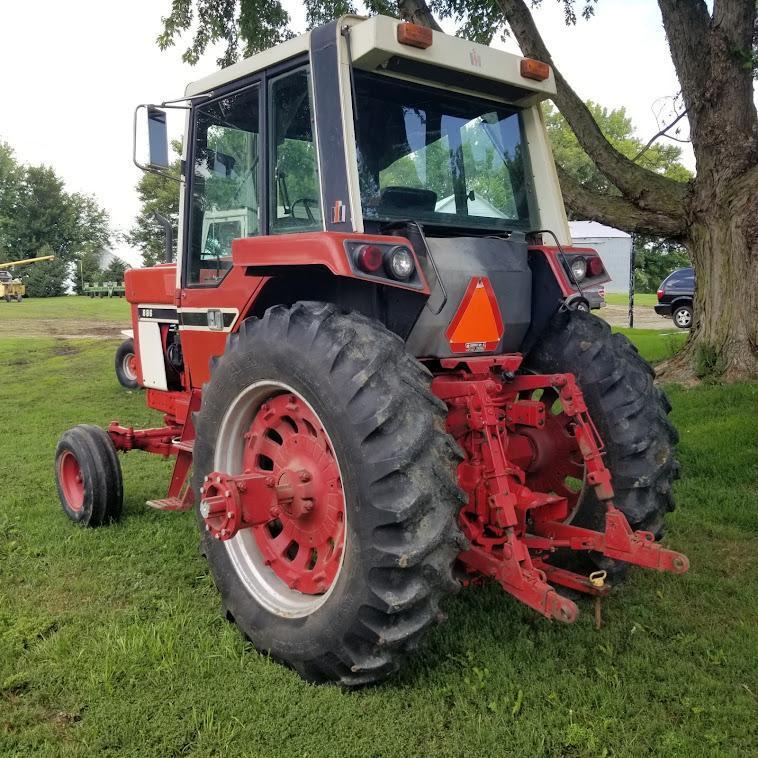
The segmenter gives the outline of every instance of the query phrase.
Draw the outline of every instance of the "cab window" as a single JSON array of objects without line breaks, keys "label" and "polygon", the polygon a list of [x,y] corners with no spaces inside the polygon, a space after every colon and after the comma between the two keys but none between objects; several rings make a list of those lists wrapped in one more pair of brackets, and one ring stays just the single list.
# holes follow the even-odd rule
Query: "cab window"
[{"label": "cab window", "polygon": [[259,203],[259,90],[257,84],[200,106],[196,109],[193,152],[189,266],[187,276],[189,285],[214,286],[220,282],[231,267],[231,244],[233,239],[255,236],[260,233]]},{"label": "cab window", "polygon": [[315,145],[314,146],[310,78],[308,68],[304,67],[272,79],[269,84],[269,108],[271,156],[270,201],[270,232],[274,234],[319,230],[323,228]]}]

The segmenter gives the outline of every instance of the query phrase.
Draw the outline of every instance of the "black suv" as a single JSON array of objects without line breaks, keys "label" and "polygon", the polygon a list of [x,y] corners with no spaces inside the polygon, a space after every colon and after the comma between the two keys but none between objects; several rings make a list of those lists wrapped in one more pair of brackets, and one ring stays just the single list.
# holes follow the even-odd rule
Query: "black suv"
[{"label": "black suv", "polygon": [[677,270],[670,274],[661,284],[657,291],[658,304],[654,306],[655,312],[659,315],[673,319],[675,325],[683,330],[691,327],[693,319],[693,305],[695,285],[694,269],[690,267]]}]

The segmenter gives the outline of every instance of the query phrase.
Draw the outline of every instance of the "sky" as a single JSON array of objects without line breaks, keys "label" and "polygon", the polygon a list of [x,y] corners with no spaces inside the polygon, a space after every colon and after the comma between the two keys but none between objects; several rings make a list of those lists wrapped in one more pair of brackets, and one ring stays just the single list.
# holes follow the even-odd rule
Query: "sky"
[{"label": "sky", "polygon": [[[135,188],[141,173],[132,163],[133,110],[138,103],[157,102],[181,96],[186,83],[217,70],[213,51],[193,67],[181,62],[182,44],[161,53],[154,40],[161,29],[161,16],[169,13],[170,0],[131,0],[125,4],[97,0],[27,0],[23,3],[6,0],[0,3],[0,66],[3,97],[0,107],[0,139],[9,143],[22,163],[51,165],[64,180],[68,190],[91,194],[109,211],[115,230],[127,231],[140,208]],[[593,100],[609,108],[625,106],[641,138],[647,141],[658,129],[651,107],[656,100],[677,93],[678,85],[668,51],[657,3],[652,0],[599,0],[594,19],[566,29],[558,3],[546,0],[534,17],[559,69],[582,98]],[[283,0],[297,30],[304,28],[303,5],[293,0]],[[140,262],[139,254],[121,243],[113,250],[132,265]],[[687,144],[682,161],[691,169],[695,162]],[[169,125],[178,137],[182,125],[178,116]],[[504,46],[512,52],[519,52],[513,39]]]}]

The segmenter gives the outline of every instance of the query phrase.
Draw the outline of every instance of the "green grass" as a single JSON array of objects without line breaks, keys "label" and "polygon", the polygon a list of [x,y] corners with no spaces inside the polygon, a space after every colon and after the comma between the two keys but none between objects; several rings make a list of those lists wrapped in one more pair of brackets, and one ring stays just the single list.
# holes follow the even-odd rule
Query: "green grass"
[{"label": "green grass", "polygon": [[[658,303],[656,293],[635,293],[634,298],[635,306],[653,306]],[[625,293],[606,293],[606,303],[614,305],[628,305],[628,295]]]},{"label": "green grass", "polygon": [[91,298],[83,296],[67,296],[54,298],[26,298],[21,304],[0,302],[0,321],[50,319],[67,319],[111,322],[128,324],[130,319],[129,304],[125,298]]},{"label": "green grass", "polygon": [[638,348],[641,354],[650,362],[654,364],[662,360],[673,356],[680,349],[687,339],[688,334],[680,330],[668,332],[652,329],[634,329],[614,327],[612,331],[624,333]]},{"label": "green grass", "polygon": [[758,386],[672,388],[673,418],[680,428],[683,477],[677,485],[678,510],[670,517],[667,543],[689,554],[693,568],[684,578],[635,570],[629,583],[605,603],[605,629],[593,629],[590,603],[582,602],[582,617],[571,627],[550,624],[494,586],[464,590],[447,604],[448,622],[437,628],[400,676],[387,684],[353,693],[305,684],[292,672],[251,649],[220,613],[219,600],[199,552],[193,515],[158,513],[144,507],[144,500],[165,493],[170,464],[135,452],[122,458],[126,491],[124,520],[100,531],[78,528],[65,519],[55,495],[52,464],[56,440],[63,428],[82,422],[105,424],[115,418],[139,424],[158,422],[139,392],[125,392],[115,381],[112,364],[115,341],[0,340],[0,407],[4,408],[0,438],[0,755],[259,756],[532,756],[747,755],[756,753],[758,629],[758,446],[755,433]]}]

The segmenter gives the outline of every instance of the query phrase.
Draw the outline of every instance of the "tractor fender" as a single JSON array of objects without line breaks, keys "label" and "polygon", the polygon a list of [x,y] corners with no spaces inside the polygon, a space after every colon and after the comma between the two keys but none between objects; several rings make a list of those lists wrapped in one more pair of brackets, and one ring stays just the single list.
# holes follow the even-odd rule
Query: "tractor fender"
[{"label": "tractor fender", "polygon": [[[429,297],[430,289],[413,245],[404,237],[392,235],[368,235],[356,233],[313,232],[233,240],[232,245],[233,265],[244,270],[248,276],[262,277],[263,281],[245,315],[260,317],[271,307],[278,305],[288,306],[302,300],[330,303],[348,311],[357,312],[376,320],[403,339],[407,337]],[[418,277],[412,286],[393,279],[381,272],[382,276],[366,275],[352,262],[347,243],[390,245],[404,245],[413,253]]]},{"label": "tractor fender", "polygon": [[[259,276],[278,275],[282,267],[292,268],[303,267],[324,267],[334,276],[370,281],[382,286],[408,290],[428,296],[430,290],[411,241],[399,236],[328,232],[321,231],[236,239],[232,243],[232,261],[234,266],[244,267],[249,275]],[[386,245],[404,245],[413,254],[417,275],[413,281],[405,282],[394,279],[383,271],[378,274],[369,274],[362,272],[351,258],[348,248],[348,243]]]}]

